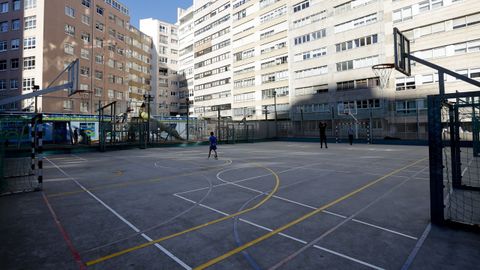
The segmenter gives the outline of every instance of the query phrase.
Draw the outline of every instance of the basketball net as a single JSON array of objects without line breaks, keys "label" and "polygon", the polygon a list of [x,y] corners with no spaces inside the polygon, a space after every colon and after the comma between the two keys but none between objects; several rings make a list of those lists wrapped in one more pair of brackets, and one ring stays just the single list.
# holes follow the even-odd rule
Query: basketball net
[{"label": "basketball net", "polygon": [[379,77],[380,87],[381,91],[382,90],[389,86],[388,85],[391,73],[392,73],[394,66],[394,64],[380,64],[372,66],[372,69],[376,76]]}]

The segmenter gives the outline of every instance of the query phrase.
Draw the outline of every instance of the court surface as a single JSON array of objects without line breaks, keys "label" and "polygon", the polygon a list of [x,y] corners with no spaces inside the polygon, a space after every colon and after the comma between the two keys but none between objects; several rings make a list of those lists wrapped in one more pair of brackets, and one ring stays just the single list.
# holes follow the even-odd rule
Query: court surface
[{"label": "court surface", "polygon": [[[13,237],[8,237],[7,244],[11,245],[1,260],[8,269],[311,269],[400,269],[407,266],[415,266],[415,261],[427,262],[416,267],[438,269],[429,253],[421,248],[424,233],[429,224],[429,194],[428,147],[404,146],[330,144],[327,150],[314,143],[267,142],[251,144],[219,145],[219,160],[207,159],[208,146],[180,148],[160,148],[50,156],[45,161],[45,180],[43,192],[0,198],[0,207],[5,216],[22,223],[25,228],[11,227]],[[5,233],[10,227],[2,223],[0,230]],[[478,245],[480,241],[476,238],[470,244]]]}]

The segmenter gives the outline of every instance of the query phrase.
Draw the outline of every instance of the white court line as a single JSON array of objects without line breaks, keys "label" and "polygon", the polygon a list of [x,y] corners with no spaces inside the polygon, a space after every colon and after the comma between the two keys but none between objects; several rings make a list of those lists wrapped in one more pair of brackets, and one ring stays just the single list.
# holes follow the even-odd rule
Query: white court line
[{"label": "white court line", "polygon": [[[217,179],[224,182],[223,184],[214,185],[213,188],[221,186],[232,185],[258,193],[265,195],[268,195],[269,193],[243,186],[238,184],[239,183],[271,175],[272,174],[268,174],[257,176],[251,177],[230,182],[224,180],[219,178],[219,174],[225,172],[233,170],[239,168],[231,168],[217,173]],[[419,238],[412,236],[383,227],[369,223],[355,219],[352,221],[388,232],[401,236],[414,240]],[[300,202],[291,200],[280,196],[275,195],[271,197],[294,204],[314,210],[318,208]],[[180,192],[173,194],[175,196],[180,194],[184,194],[204,190],[209,188],[207,186],[203,188],[197,188],[197,189]],[[324,213],[346,219],[347,217],[330,211],[324,210],[323,213]],[[278,172],[280,174],[292,170],[305,167],[306,166],[301,166]],[[311,164],[307,166],[312,166]]]},{"label": "white court line", "polygon": [[[66,176],[70,178],[71,180],[92,197],[106,208],[119,219],[127,225],[137,233],[141,232],[139,229],[113,209],[82,185],[74,178],[69,175],[62,169],[50,160],[50,159],[44,158],[48,161]],[[192,268],[185,263],[166,249],[162,246],[157,243],[154,245],[163,252],[169,257],[175,261],[185,269],[191,270]],[[154,240],[148,236],[144,233],[140,235],[149,242]]]},{"label": "white court line", "polygon": [[[45,183],[48,182],[58,182],[65,181],[69,181],[72,179],[68,178],[56,178],[52,179],[48,179],[42,181]],[[50,168],[54,168],[56,167],[52,167]]]},{"label": "white court line", "polygon": [[[267,174],[259,175],[234,181],[230,182],[226,182],[221,184],[214,185],[213,188],[229,185],[232,183],[239,183],[272,175],[273,174],[269,173]],[[280,171],[276,173],[280,174],[294,170],[295,170],[317,165],[318,164],[308,164],[310,165],[305,165],[297,167],[293,167],[286,170]],[[200,191],[203,190],[210,188],[208,187],[202,187],[204,188],[200,188],[179,192],[174,194],[183,194]],[[221,173],[224,173],[229,171],[242,169],[244,167],[239,167],[237,168],[232,168],[225,170],[221,171]],[[322,169],[317,169],[315,170],[324,171],[328,171],[337,172],[336,170]],[[338,172],[350,173],[352,172],[344,171],[340,171]],[[283,166],[278,166],[281,167]]]},{"label": "white court line", "polygon": [[77,155],[73,154],[70,155],[74,157],[75,157],[83,161],[88,161],[88,160]]},{"label": "white court line", "polygon": [[[402,236],[415,240],[419,239],[418,238],[399,232],[386,228],[355,219],[352,219],[352,221],[369,226],[388,232],[401,236]],[[217,179],[231,185],[258,193],[265,195],[269,195],[269,193],[258,190],[240,185],[236,183],[230,182],[224,180],[219,177],[220,172],[218,173],[217,174]],[[272,196],[272,197],[283,201],[308,208],[314,210],[318,209],[317,208],[303,203],[275,195]],[[325,211],[325,210],[321,212],[328,214],[343,218],[347,218],[348,217],[329,211]]]},{"label": "white court line", "polygon": [[[313,247],[331,254],[339,256],[346,259],[363,265],[375,269],[382,270],[383,268],[376,266],[360,260],[332,250],[316,245],[312,246]],[[246,219],[240,218],[239,220],[243,222],[253,226],[270,232],[274,230],[266,227],[247,220]],[[279,235],[292,240],[298,242],[302,244],[307,244],[307,241],[300,239],[284,233],[279,233]],[[229,214],[208,206],[201,204],[197,204],[200,206],[220,214],[226,216],[230,215]],[[177,197],[187,201],[191,203],[195,204],[197,203],[193,201],[177,194],[173,195]]]}]

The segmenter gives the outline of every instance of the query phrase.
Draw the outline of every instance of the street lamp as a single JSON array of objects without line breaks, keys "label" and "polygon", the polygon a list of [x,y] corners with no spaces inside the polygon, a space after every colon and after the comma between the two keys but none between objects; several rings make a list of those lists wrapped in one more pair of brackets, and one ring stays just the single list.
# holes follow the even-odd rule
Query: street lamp
[{"label": "street lamp", "polygon": [[147,138],[146,143],[149,143],[150,141],[150,102],[151,102],[153,98],[149,93],[148,95],[147,93],[143,95],[145,101],[147,106]]},{"label": "street lamp", "polygon": [[277,93],[274,89],[273,93],[274,97],[274,106],[275,122],[275,133],[276,131],[275,135],[277,139],[278,137],[278,128],[277,117],[278,119],[277,114],[277,108],[276,97]]},{"label": "street lamp", "polygon": [[[38,102],[38,98],[39,97],[35,96],[35,102],[34,100],[35,106],[35,113],[38,113],[38,105],[37,107]],[[39,90],[40,88],[40,86],[38,85],[33,85],[32,88],[33,92],[35,92]]]},{"label": "street lamp", "polygon": [[187,115],[186,130],[186,137],[188,143],[189,137],[189,101],[190,101],[188,97],[186,99],[187,111]]}]

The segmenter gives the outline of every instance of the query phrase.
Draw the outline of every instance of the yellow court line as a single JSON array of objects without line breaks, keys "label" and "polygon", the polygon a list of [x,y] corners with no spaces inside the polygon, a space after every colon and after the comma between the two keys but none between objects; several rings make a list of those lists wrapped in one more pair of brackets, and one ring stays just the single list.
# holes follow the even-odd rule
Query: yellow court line
[{"label": "yellow court line", "polygon": [[326,209],[335,205],[353,196],[387,178],[399,172],[415,165],[427,159],[428,158],[424,158],[406,166],[396,170],[373,181],[343,196],[295,220],[294,220],[287,224],[266,234],[247,243],[228,252],[205,263],[199,266],[194,268],[194,270],[199,270],[207,268],[248,248],[273,236],[313,216],[321,212]]},{"label": "yellow court line", "polygon": [[[232,164],[232,160],[226,160],[225,163],[220,166],[215,166],[205,167],[207,169],[199,168],[204,171],[196,171],[188,173],[181,174],[168,176],[137,181],[131,182],[112,184],[104,185],[97,187],[95,187],[88,190],[92,191],[96,191],[104,189],[108,189],[125,187],[134,185],[138,185],[142,184],[159,182],[165,180],[185,176],[194,175],[200,172],[217,169]],[[63,192],[59,193],[47,194],[48,198],[62,197],[72,195],[80,194],[86,192],[83,190],[76,190],[78,191]]]},{"label": "yellow court line", "polygon": [[247,213],[256,209],[265,203],[275,195],[279,188],[280,183],[280,179],[278,175],[272,170],[266,167],[260,166],[259,167],[270,171],[275,178],[275,185],[272,191],[263,199],[258,203],[252,207],[224,217],[190,228],[183,231],[166,236],[158,239],[123,250],[94,260],[88,261],[85,265],[90,266],[114,258],[127,253],[147,247],[163,241],[177,237],[193,231],[224,221],[243,214]]}]

